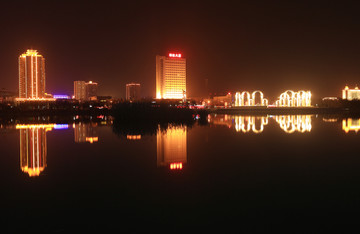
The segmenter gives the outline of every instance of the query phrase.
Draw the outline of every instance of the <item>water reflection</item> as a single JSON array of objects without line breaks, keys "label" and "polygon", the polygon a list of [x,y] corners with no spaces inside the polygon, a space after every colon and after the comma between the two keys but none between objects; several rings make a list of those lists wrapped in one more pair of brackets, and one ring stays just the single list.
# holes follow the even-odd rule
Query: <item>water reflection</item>
[{"label": "water reflection", "polygon": [[20,129],[20,166],[22,171],[26,173],[31,177],[35,176],[39,176],[41,172],[45,169],[46,165],[47,149],[46,136],[46,132],[52,130],[55,126],[55,124],[35,124],[33,125],[16,125],[16,129]]},{"label": "water reflection", "polygon": [[97,123],[89,123],[79,122],[73,124],[75,142],[78,143],[87,142],[91,143],[98,142],[99,139],[96,131]]},{"label": "water reflection", "polygon": [[268,117],[260,116],[234,116],[235,120],[235,128],[237,132],[241,131],[245,133],[252,131],[253,132],[257,134],[263,132],[264,128],[264,126],[268,124]]},{"label": "water reflection", "polygon": [[342,124],[342,129],[347,133],[351,131],[353,131],[357,133],[360,129],[360,119],[358,118],[346,118],[348,119],[343,119]]},{"label": "water reflection", "polygon": [[279,124],[281,129],[285,131],[287,133],[302,132],[300,133],[310,132],[312,127],[311,120],[311,115],[283,115],[281,116],[275,116],[275,121]]},{"label": "water reflection", "polygon": [[157,167],[164,166],[168,166],[172,170],[182,170],[183,166],[187,161],[187,126],[179,126],[169,125],[167,129],[162,130],[159,125],[157,133]]},{"label": "water reflection", "polygon": [[[228,115],[209,115],[208,120],[209,124],[226,126],[229,128],[235,127],[235,131],[245,133],[252,132],[257,134],[263,132],[265,127],[268,123],[270,116],[244,116]],[[288,133],[300,132],[301,133],[310,132],[312,127],[311,120],[312,115],[279,115],[277,116],[271,116],[279,125],[281,129]]]}]

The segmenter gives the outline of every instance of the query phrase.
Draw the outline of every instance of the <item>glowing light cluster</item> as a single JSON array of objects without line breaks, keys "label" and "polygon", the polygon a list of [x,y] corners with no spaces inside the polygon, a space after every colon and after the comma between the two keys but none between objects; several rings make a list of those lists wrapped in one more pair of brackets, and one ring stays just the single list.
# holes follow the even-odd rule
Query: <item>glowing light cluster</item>
[{"label": "glowing light cluster", "polygon": [[347,118],[342,121],[342,129],[347,133],[351,131],[355,131],[357,133],[360,129],[360,119]]},{"label": "glowing light cluster", "polygon": [[183,169],[183,165],[180,161],[180,163],[171,163],[170,165],[170,169],[173,170],[182,170]]},{"label": "glowing light cluster", "polygon": [[127,139],[130,140],[140,140],[141,139],[141,135],[127,135]]},{"label": "glowing light cluster", "polygon": [[310,107],[311,105],[311,92],[309,91],[301,91],[295,92],[291,90],[288,90],[286,91],[280,95],[279,99],[275,102],[275,106],[280,107]]},{"label": "glowing light cluster", "polygon": [[[235,105],[236,107],[245,106],[266,106],[268,105],[268,101],[264,96],[262,92],[258,90],[257,90],[251,93],[247,91],[240,92],[236,92],[235,97]],[[259,100],[260,101],[256,102],[256,97],[257,93],[259,96]]]},{"label": "glowing light cluster", "polygon": [[355,86],[355,88],[350,90],[348,86],[344,86],[346,87],[342,90],[342,98],[344,99],[351,100],[358,99],[356,100],[360,99],[360,91],[358,87],[359,86]]},{"label": "glowing light cluster", "polygon": [[[238,132],[242,131],[242,132],[246,133],[251,131],[257,134],[263,132],[264,128],[264,126],[268,124],[268,117],[260,116],[254,117],[256,116],[235,116],[235,130]],[[257,128],[256,126],[261,126]]]},{"label": "glowing light cluster", "polygon": [[182,56],[182,54],[180,53],[169,53],[169,57],[176,58],[181,58]]},{"label": "glowing light cluster", "polygon": [[275,118],[276,122],[281,126],[279,127],[287,133],[302,132],[300,133],[310,132],[312,127],[311,120],[311,115],[288,115],[284,116],[276,116]]},{"label": "glowing light cluster", "polygon": [[86,142],[92,143],[91,144],[95,142],[98,142],[98,137],[87,137],[85,138]]}]

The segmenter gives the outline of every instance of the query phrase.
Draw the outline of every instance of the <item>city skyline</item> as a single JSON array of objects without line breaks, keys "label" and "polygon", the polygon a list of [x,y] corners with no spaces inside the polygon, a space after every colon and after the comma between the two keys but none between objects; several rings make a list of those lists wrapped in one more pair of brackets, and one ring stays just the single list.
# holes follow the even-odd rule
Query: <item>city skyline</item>
[{"label": "city skyline", "polygon": [[[110,0],[109,4],[98,4],[90,3],[85,6],[79,3],[37,4],[21,7],[14,3],[5,3],[7,11],[2,15],[4,32],[0,41],[2,45],[6,45],[0,56],[0,87],[15,91],[17,87],[17,72],[15,58],[25,50],[31,48],[37,49],[47,60],[47,88],[49,93],[72,93],[72,81],[77,80],[97,80],[102,86],[100,95],[108,95],[125,98],[125,92],[122,88],[127,83],[134,81],[142,84],[144,96],[155,97],[155,66],[154,57],[158,54],[166,54],[172,51],[181,52],[188,60],[188,96],[203,96],[206,78],[210,92],[223,92],[241,90],[262,90],[266,96],[275,97],[284,90],[311,90],[315,98],[335,95],[340,96],[343,85],[355,86],[360,81],[359,55],[360,47],[357,42],[360,38],[357,27],[360,20],[354,6],[350,3],[343,4],[327,3],[325,7],[320,3],[311,3],[293,1],[289,3],[254,3],[243,1],[241,9],[232,5],[195,2],[191,5],[170,3],[164,5],[160,2],[152,4],[146,3],[131,3],[120,6]],[[26,20],[36,27],[35,31],[23,25],[25,13],[30,11],[37,16]],[[326,82],[327,88],[322,88]],[[129,21],[135,17],[136,21]]]}]

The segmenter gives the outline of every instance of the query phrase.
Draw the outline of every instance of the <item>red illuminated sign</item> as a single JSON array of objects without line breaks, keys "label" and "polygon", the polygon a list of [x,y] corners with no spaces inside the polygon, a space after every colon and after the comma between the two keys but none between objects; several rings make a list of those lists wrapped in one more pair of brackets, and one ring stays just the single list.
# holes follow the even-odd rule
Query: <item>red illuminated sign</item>
[{"label": "red illuminated sign", "polygon": [[169,53],[169,57],[176,58],[181,58],[182,56],[182,54],[178,53]]}]

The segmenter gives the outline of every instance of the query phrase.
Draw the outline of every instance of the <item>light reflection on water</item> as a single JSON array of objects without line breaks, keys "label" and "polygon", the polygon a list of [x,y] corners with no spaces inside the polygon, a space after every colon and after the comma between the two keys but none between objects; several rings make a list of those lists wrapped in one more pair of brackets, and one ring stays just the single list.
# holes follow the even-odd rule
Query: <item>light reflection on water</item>
[{"label": "light reflection on water", "polygon": [[225,125],[231,128],[234,126],[236,131],[245,133],[252,132],[258,134],[263,132],[265,127],[269,122],[269,118],[274,118],[282,130],[287,133],[302,132],[300,133],[310,132],[312,127],[311,122],[312,115],[279,115],[270,117],[268,116],[244,116],[228,115],[224,115],[213,115],[208,118],[210,123],[216,125]]},{"label": "light reflection on water", "polygon": [[[20,133],[20,169],[31,177],[38,176],[44,171],[47,166],[47,132],[52,131],[56,131],[69,128],[69,124],[41,123],[43,124],[19,124],[1,125],[1,129],[17,129]],[[316,117],[312,115],[288,115],[266,116],[246,116],[220,114],[216,115],[208,115],[208,121],[210,127],[215,125],[224,126],[237,132],[261,134],[269,124],[269,119],[276,124],[286,133],[309,133],[312,129],[312,118]],[[187,135],[188,129],[186,125],[172,125],[170,124],[165,127],[158,126],[156,133],[156,149],[157,167],[167,167],[171,170],[182,170],[187,162]],[[71,123],[74,133],[74,143],[97,143],[100,139],[97,129],[101,126],[110,126],[114,123],[109,121],[95,122],[78,122]],[[360,118],[346,118],[342,120],[342,130],[346,133],[353,132],[357,133],[360,129]],[[126,140],[134,140],[141,141],[144,134],[132,133],[130,131],[125,134]],[[338,118],[330,117],[323,117],[321,121],[333,123],[339,122]]]}]

